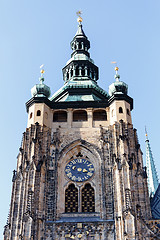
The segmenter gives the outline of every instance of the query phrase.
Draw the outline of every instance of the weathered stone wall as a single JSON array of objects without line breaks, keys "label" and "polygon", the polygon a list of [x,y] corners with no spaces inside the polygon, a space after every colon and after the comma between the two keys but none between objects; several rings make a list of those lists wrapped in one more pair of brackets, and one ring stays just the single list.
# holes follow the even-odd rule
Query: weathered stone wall
[{"label": "weathered stone wall", "polygon": [[[5,230],[5,240],[30,239],[61,239],[99,239],[103,240],[110,239],[145,239],[149,239],[153,232],[149,230],[146,224],[151,217],[150,206],[147,187],[146,173],[143,167],[142,156],[136,133],[132,125],[121,122],[108,127],[70,128],[71,129],[63,128],[52,129],[35,124],[28,128],[24,134],[21,148],[17,160],[17,169],[13,177],[13,185],[10,212],[9,222]],[[66,186],[72,181],[65,176],[64,169],[67,163],[72,157],[75,158],[79,154],[88,159],[94,164],[95,170],[94,176],[87,180],[95,190],[95,214],[90,214],[91,222],[82,222],[80,217],[81,213],[76,215],[72,214],[68,215],[68,221],[64,212],[65,190]],[[75,183],[80,190],[85,183]],[[72,222],[70,217],[76,217],[78,222]],[[98,217],[100,220],[92,221],[93,217]],[[87,219],[88,214],[84,214],[82,218]]]}]

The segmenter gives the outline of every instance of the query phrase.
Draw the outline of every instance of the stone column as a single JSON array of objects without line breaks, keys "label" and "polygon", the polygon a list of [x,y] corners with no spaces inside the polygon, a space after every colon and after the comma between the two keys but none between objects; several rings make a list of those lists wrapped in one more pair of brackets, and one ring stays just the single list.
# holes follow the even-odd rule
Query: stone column
[{"label": "stone column", "polygon": [[73,68],[73,78],[76,74],[76,69],[74,65]]},{"label": "stone column", "polygon": [[72,116],[72,112],[73,114],[72,108],[69,108],[68,111],[68,115],[67,122],[68,128],[71,128],[72,126],[72,119],[73,121]]},{"label": "stone column", "polygon": [[92,108],[88,108],[87,110],[88,118],[88,125],[91,129],[93,126],[93,113],[92,115],[93,109]]},{"label": "stone column", "polygon": [[92,78],[92,69],[90,69],[90,73],[89,73],[91,80]]},{"label": "stone column", "polygon": [[89,75],[88,74],[88,68],[89,67],[85,66],[85,76]]},{"label": "stone column", "polygon": [[84,43],[82,41],[81,45],[82,43],[82,50],[84,50]]},{"label": "stone column", "polygon": [[80,65],[79,70],[79,76],[82,76],[82,67]]}]

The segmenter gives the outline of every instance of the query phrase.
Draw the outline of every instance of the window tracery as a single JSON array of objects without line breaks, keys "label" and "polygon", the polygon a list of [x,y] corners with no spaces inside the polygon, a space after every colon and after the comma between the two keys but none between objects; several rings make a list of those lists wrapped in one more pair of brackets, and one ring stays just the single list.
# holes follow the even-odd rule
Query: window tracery
[{"label": "window tracery", "polygon": [[65,212],[67,213],[71,213],[78,212],[78,191],[74,184],[70,184],[68,188],[66,189],[65,194]]},{"label": "window tracery", "polygon": [[95,212],[95,197],[94,190],[89,183],[87,184],[86,184],[84,188],[82,190],[82,212]]}]

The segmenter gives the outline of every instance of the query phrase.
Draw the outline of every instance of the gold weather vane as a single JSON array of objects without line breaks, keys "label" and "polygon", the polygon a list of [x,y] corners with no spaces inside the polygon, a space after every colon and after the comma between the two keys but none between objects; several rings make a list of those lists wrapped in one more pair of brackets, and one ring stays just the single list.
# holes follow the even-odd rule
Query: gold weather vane
[{"label": "gold weather vane", "polygon": [[81,24],[81,23],[83,20],[81,16],[82,15],[82,11],[80,10],[76,12],[76,13],[78,17],[77,21]]},{"label": "gold weather vane", "polygon": [[148,137],[146,125],[145,128],[145,136]]},{"label": "gold weather vane", "polygon": [[43,67],[44,67],[44,65],[43,63],[40,67],[41,71],[40,69],[41,77],[42,79],[43,77],[43,75],[45,71]]},{"label": "gold weather vane", "polygon": [[116,61],[112,61],[111,64],[115,64],[116,66],[114,70],[116,71],[116,74],[118,74],[119,67],[118,69],[117,64],[117,62]]}]

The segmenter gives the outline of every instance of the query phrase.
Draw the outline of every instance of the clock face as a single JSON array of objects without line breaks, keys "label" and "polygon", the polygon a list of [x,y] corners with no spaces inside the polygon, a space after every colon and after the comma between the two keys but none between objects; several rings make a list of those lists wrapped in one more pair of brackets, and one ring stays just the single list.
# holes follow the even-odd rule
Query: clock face
[{"label": "clock face", "polygon": [[94,173],[94,168],[93,164],[89,161],[85,159],[79,158],[77,159],[72,160],[66,165],[65,170],[65,172],[68,178],[74,181],[80,182],[85,181],[92,177]]}]

